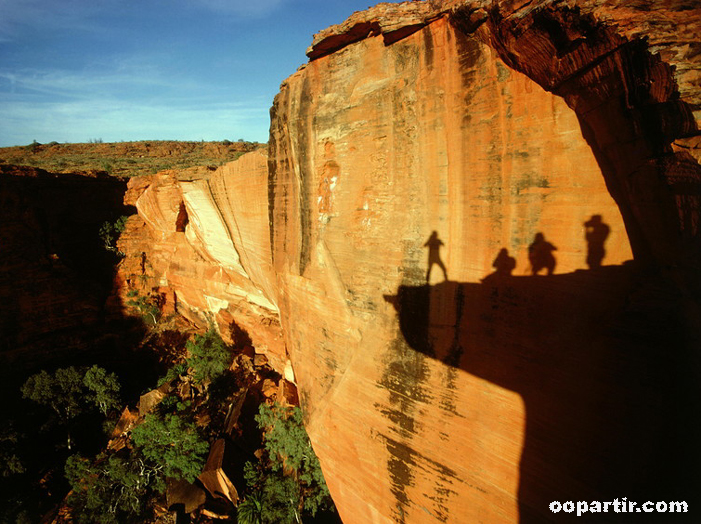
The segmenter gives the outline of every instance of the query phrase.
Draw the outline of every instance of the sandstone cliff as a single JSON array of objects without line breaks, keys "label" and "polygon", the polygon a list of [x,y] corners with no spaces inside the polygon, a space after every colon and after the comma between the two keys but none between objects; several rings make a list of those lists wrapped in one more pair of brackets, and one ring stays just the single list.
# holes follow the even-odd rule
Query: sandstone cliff
[{"label": "sandstone cliff", "polygon": [[250,336],[255,348],[269,358],[273,367],[283,372],[288,364],[280,326],[270,248],[270,237],[267,219],[267,156],[260,152],[253,152],[215,171],[203,168],[177,172],[167,171],[152,176],[130,179],[125,201],[135,206],[139,214],[130,220],[119,241],[120,249],[128,255],[120,264],[118,288],[124,303],[128,303],[130,294],[158,296],[166,313],[177,313],[202,326],[212,322],[219,326],[224,338],[233,337],[231,329],[244,329]]},{"label": "sandstone cliff", "polygon": [[[344,522],[539,522],[573,517],[548,511],[551,500],[687,500],[693,522],[698,493],[698,362],[694,352],[699,340],[699,138],[701,9],[695,1],[470,1],[381,4],[317,35],[308,52],[311,61],[284,82],[271,110],[269,158],[254,152],[212,173],[165,173],[130,183],[130,195],[139,211],[122,242],[132,245],[122,271],[133,288],[139,273],[157,281],[168,306],[193,318],[210,316],[224,331],[232,321],[243,328],[282,373],[289,357],[298,384],[309,432]],[[590,515],[599,521],[619,518],[617,514]]]}]

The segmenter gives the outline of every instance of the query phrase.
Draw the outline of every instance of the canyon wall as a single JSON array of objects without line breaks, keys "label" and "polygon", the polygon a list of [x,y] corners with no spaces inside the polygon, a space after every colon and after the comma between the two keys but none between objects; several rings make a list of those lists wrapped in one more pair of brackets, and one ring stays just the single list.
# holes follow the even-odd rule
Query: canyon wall
[{"label": "canyon wall", "polygon": [[95,351],[104,344],[113,351],[106,320],[110,315],[104,306],[112,287],[114,255],[106,251],[98,233],[103,222],[112,222],[126,211],[121,200],[127,184],[103,173],[65,174],[58,175],[34,168],[1,165],[0,170],[0,362],[16,376],[21,370],[64,360],[68,354],[77,360],[81,352]]},{"label": "canyon wall", "polygon": [[[486,5],[458,2],[381,5],[317,36],[308,53],[312,60],[284,83],[271,111],[270,170],[272,239],[282,323],[313,439],[345,522],[535,522],[562,517],[547,510],[551,501],[654,497],[655,489],[677,498],[692,494],[686,486],[690,445],[680,434],[696,434],[680,411],[692,382],[678,372],[686,363],[679,323],[681,298],[671,291],[658,291],[657,279],[624,262],[634,254],[639,266],[665,268],[688,286],[697,285],[699,169],[695,147],[698,70],[692,38],[698,31],[698,8],[671,2],[665,12],[601,2],[503,2]],[[659,479],[676,478],[668,492]],[[677,60],[676,70],[660,57]],[[667,447],[683,441],[674,453]]]},{"label": "canyon wall", "polygon": [[124,305],[141,298],[155,301],[166,315],[178,314],[203,327],[214,323],[228,342],[235,336],[238,328],[246,331],[257,351],[266,356],[273,367],[293,379],[280,327],[274,276],[272,269],[268,221],[267,156],[261,152],[252,152],[214,171],[204,168],[163,172],[150,176],[130,179],[125,198],[126,203],[136,206],[138,213],[127,222],[126,229],[119,239],[119,248],[126,255],[120,264],[116,289]]},{"label": "canyon wall", "polygon": [[[344,523],[539,522],[573,517],[548,510],[551,501],[688,501],[691,520],[698,520],[698,454],[699,230],[699,38],[701,11],[694,1],[562,1],[383,3],[315,36],[307,63],[283,83],[272,107],[269,157],[254,152],[216,171],[169,172],[131,181],[128,197],[138,210],[121,241],[127,253],[122,269],[124,290],[144,292],[139,281],[154,282],[166,308],[194,319],[212,319],[226,335],[234,325],[244,329],[278,370],[297,382],[309,432]],[[598,522],[620,519],[614,512],[588,515]]]}]

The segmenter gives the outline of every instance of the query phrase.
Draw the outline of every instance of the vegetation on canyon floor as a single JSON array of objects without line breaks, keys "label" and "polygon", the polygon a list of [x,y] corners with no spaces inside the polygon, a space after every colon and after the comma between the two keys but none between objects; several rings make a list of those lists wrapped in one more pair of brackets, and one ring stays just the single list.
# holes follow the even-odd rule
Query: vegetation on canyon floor
[{"label": "vegetation on canyon floor", "polygon": [[0,164],[26,165],[54,172],[102,171],[114,176],[128,177],[151,174],[168,169],[181,169],[200,166],[217,167],[232,161],[247,152],[266,147],[263,144],[241,140],[235,141],[203,142],[154,141],[104,143],[99,139],[83,144],[61,144],[57,142],[42,144],[37,142],[24,146],[0,148]]},{"label": "vegetation on canyon floor", "polygon": [[[72,447],[71,434],[71,427],[82,414],[92,409],[98,409],[102,415],[106,417],[118,407],[120,403],[119,397],[120,385],[116,375],[94,364],[89,368],[77,368],[73,366],[57,369],[52,374],[44,370],[29,377],[21,389],[23,397],[49,408],[60,426],[65,428],[67,436],[66,446],[69,451]],[[53,423],[53,419],[48,419],[47,424]]]},{"label": "vegetation on canyon floor", "polygon": [[[63,469],[59,463],[49,465],[52,477],[63,475],[65,481],[54,482],[54,489],[70,489],[59,511],[59,523],[69,518],[78,523],[156,522],[173,503],[173,485],[179,485],[206,494],[189,512],[193,522],[206,522],[212,508],[229,522],[272,524],[302,522],[322,513],[330,515],[335,511],[318,462],[304,428],[301,409],[259,396],[257,384],[275,373],[271,370],[255,370],[250,357],[241,353],[239,346],[227,346],[213,328],[203,334],[167,333],[168,340],[180,342],[168,352],[169,367],[159,381],[155,404],[147,408],[141,403],[138,408],[149,412],[142,416],[126,409],[118,422],[121,405],[119,398],[120,386],[116,375],[98,366],[60,368],[52,372],[43,370],[29,377],[21,388],[25,397],[52,414],[43,425],[45,430],[62,429],[69,437],[63,442],[47,437],[47,443],[63,450],[57,455],[67,457]],[[237,486],[240,504],[215,496],[198,480],[211,447],[217,440],[223,440],[237,449],[237,458],[221,466]],[[0,452],[5,459],[2,475],[8,478],[20,476],[25,472],[20,451],[13,446],[22,435],[0,435]],[[16,497],[3,503],[1,523],[30,522],[39,517],[28,504]],[[234,404],[242,399],[253,399],[248,425],[241,419],[232,433],[229,415]],[[111,440],[98,446],[85,445],[87,441],[101,440],[99,427],[108,428]],[[74,442],[70,436],[73,430],[86,425],[93,429]],[[132,425],[123,425],[132,416]],[[99,426],[97,419],[108,422]]]}]

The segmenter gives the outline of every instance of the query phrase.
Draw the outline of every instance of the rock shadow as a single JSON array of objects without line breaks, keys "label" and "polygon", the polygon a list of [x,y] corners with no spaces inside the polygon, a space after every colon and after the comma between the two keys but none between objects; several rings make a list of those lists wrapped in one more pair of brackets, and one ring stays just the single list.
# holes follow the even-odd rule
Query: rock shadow
[{"label": "rock shadow", "polygon": [[577,520],[603,522],[639,522],[642,514],[646,522],[699,521],[699,407],[698,364],[689,340],[698,339],[686,324],[679,295],[658,280],[639,273],[633,263],[549,276],[509,276],[510,263],[505,254],[496,271],[481,283],[445,282],[436,285],[400,286],[395,295],[384,297],[397,311],[401,335],[411,350],[521,395],[525,406],[526,423],[519,475],[518,502],[521,522],[557,521],[575,516],[562,511],[557,515],[548,511],[551,501],[613,501],[624,497],[641,505],[647,501],[687,501],[690,512],[671,520],[669,514],[615,513],[612,505],[607,513],[586,513]]}]

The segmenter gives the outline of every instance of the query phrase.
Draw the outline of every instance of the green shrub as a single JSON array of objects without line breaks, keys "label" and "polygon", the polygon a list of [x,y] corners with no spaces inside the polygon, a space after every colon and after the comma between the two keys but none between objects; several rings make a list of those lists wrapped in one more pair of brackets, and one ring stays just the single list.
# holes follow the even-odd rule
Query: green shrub
[{"label": "green shrub", "polygon": [[40,143],[35,140],[33,140],[33,142],[24,147],[24,149],[31,152],[35,152],[41,145]]},{"label": "green shrub", "polygon": [[110,173],[111,173],[114,168],[114,167],[113,163],[107,160],[103,160],[100,164],[103,170],[109,174]]},{"label": "green shrub", "polygon": [[127,295],[129,297],[133,297],[125,303],[137,309],[145,323],[153,325],[157,324],[161,316],[161,311],[158,302],[158,297],[150,296],[147,297],[139,295],[135,290],[130,290]]},{"label": "green shrub", "polygon": [[262,504],[260,495],[256,493],[252,493],[242,502],[238,504],[237,511],[237,524],[262,524]]},{"label": "green shrub", "polygon": [[285,407],[277,403],[272,405],[264,404],[260,405],[256,421],[263,432],[263,440],[269,461],[259,463],[257,467],[247,463],[244,473],[249,490],[260,495],[261,515],[261,522],[265,524],[277,522],[284,523],[298,522],[303,514],[314,516],[319,510],[335,508],[324,479],[318,459],[315,454],[303,425],[302,412],[298,407]]},{"label": "green shrub", "polygon": [[165,375],[159,379],[157,383],[158,387],[159,387],[165,383],[174,380],[183,375],[187,374],[188,367],[187,363],[180,363],[175,365],[168,369]]},{"label": "green shrub", "polygon": [[195,334],[194,339],[187,342],[186,348],[190,356],[187,360],[187,364],[194,370],[194,380],[198,382],[211,381],[228,370],[232,362],[233,358],[230,348],[228,348],[214,328],[210,328],[204,335]]},{"label": "green shrub", "polygon": [[257,488],[260,494],[260,524],[294,524],[302,521],[302,502],[300,485],[293,477],[285,475],[280,472],[269,472],[262,476]]},{"label": "green shrub", "polygon": [[132,440],[147,459],[159,464],[165,476],[176,479],[184,479],[192,483],[201,472],[205,461],[205,456],[209,448],[208,442],[202,437],[194,424],[175,414],[168,414],[161,418],[156,414],[148,414],[143,422],[132,430]]},{"label": "green shrub", "polygon": [[104,222],[100,228],[99,232],[99,236],[102,240],[104,246],[106,250],[119,254],[121,254],[118,250],[116,243],[120,235],[125,229],[127,221],[129,217],[125,215],[118,218],[115,222]]}]

